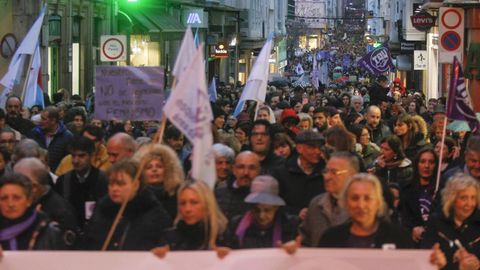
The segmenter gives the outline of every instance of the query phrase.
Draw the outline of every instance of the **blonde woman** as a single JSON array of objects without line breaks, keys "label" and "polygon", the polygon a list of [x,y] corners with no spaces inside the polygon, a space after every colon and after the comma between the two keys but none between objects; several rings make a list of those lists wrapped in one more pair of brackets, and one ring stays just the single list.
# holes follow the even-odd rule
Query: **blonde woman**
[{"label": "blonde woman", "polygon": [[173,219],[177,212],[177,200],[176,198],[177,190],[184,180],[184,173],[179,160],[175,152],[170,147],[160,144],[156,144],[152,146],[147,146],[143,148],[143,156],[140,161],[144,165],[142,174],[145,184],[156,196]]},{"label": "blonde woman", "polygon": [[300,130],[311,130],[313,126],[313,120],[311,116],[309,114],[305,113],[299,113],[298,116],[300,120],[298,126]]},{"label": "blonde woman", "polygon": [[206,184],[201,181],[187,181],[182,184],[178,191],[178,211],[174,227],[164,232],[164,239],[160,242],[160,246],[151,251],[156,255],[163,258],[168,250],[216,250],[221,257],[222,250],[227,252],[228,248],[217,248],[218,237],[225,232],[227,225],[227,220],[220,210],[218,206],[212,191]]},{"label": "blonde woman", "polygon": [[407,231],[397,225],[393,224],[388,221],[387,212],[388,208],[384,200],[381,183],[375,175],[361,173],[353,176],[345,186],[339,200],[340,205],[346,209],[350,217],[351,221],[344,224],[333,227],[327,230],[322,237],[319,244],[321,247],[342,248],[378,248],[387,247],[404,248],[413,248],[413,243]]},{"label": "blonde woman", "polygon": [[480,204],[480,185],[477,180],[466,174],[460,173],[450,178],[442,192],[442,202],[441,213],[432,215],[426,227],[427,229],[420,245],[425,248],[430,248],[437,242],[440,246],[441,250],[445,253],[448,263],[444,269],[479,269],[480,245],[480,211],[478,208]]}]

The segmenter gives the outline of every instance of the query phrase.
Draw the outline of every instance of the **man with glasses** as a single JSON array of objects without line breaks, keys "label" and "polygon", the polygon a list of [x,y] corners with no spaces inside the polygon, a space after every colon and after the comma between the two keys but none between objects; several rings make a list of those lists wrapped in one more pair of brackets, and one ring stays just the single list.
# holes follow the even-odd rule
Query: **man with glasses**
[{"label": "man with glasses", "polygon": [[274,171],[273,176],[279,181],[280,191],[280,196],[286,201],[286,208],[289,213],[294,215],[298,215],[303,218],[308,204],[312,198],[321,193],[324,192],[323,179],[321,172],[325,164],[322,158],[322,152],[321,148],[324,144],[324,139],[322,135],[317,132],[306,130],[299,133],[296,138],[296,149],[298,154],[294,154],[280,167]]},{"label": "man with glasses", "polygon": [[304,220],[300,227],[300,232],[302,236],[303,245],[311,247],[317,247],[322,234],[330,227],[343,223],[348,219],[348,215],[346,211],[338,205],[338,200],[340,193],[350,177],[359,172],[359,163],[357,157],[347,152],[337,152],[332,154],[331,158],[329,159],[323,172],[324,185],[326,192],[319,195],[312,199],[310,203]]},{"label": "man with glasses", "polygon": [[271,124],[266,120],[257,120],[253,123],[253,127],[250,136],[250,142],[251,150],[256,154],[257,154],[260,160],[261,170],[261,174],[271,174],[275,168],[283,165],[285,159],[274,154],[273,149],[271,129]]},{"label": "man with glasses", "polygon": [[15,131],[9,128],[4,128],[0,130],[0,147],[6,150],[11,154],[9,155],[13,154],[13,151],[16,145],[17,144]]}]

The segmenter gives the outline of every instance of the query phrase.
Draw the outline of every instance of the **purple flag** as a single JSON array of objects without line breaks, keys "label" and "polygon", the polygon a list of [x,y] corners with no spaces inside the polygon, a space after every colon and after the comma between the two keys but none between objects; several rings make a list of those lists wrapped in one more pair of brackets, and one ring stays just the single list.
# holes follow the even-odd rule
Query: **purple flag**
[{"label": "purple flag", "polygon": [[363,55],[362,59],[357,63],[362,67],[366,69],[371,73],[377,75],[383,74],[388,71],[394,67],[391,57],[390,51],[387,44],[383,44],[383,45],[376,48],[364,56]]},{"label": "purple flag", "polygon": [[480,124],[473,109],[470,98],[468,90],[466,88],[465,81],[461,65],[456,57],[454,57],[454,61],[452,67],[451,73],[450,86],[448,95],[447,114],[447,118],[455,120],[463,120],[467,122],[472,132],[476,132],[478,129]]}]

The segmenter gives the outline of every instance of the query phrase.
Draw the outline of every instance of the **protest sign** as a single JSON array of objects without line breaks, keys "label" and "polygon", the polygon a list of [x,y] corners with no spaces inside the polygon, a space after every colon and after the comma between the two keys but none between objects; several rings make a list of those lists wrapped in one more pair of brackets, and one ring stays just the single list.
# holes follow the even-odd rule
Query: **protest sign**
[{"label": "protest sign", "polygon": [[162,115],[162,111],[164,96],[164,73],[163,68],[159,67],[108,66],[96,66],[96,73],[95,112],[95,118],[102,120],[133,120],[137,121],[152,120],[160,120]]},{"label": "protest sign", "polygon": [[299,249],[295,255],[289,255],[280,248],[276,249],[253,249],[232,251],[223,259],[218,259],[214,251],[170,252],[162,259],[155,257],[151,252],[44,252],[40,251],[26,252],[4,252],[4,257],[0,262],[0,269],[17,270],[32,269],[33,265],[35,270],[82,270],[86,269],[93,270],[113,269],[118,270],[146,270],[156,269],[169,270],[178,269],[182,270],[201,269],[217,270],[250,269],[275,270],[300,270],[305,269],[328,270],[366,270],[377,269],[402,270],[406,269],[425,270],[437,269],[429,263],[430,250],[389,250],[367,249]]}]

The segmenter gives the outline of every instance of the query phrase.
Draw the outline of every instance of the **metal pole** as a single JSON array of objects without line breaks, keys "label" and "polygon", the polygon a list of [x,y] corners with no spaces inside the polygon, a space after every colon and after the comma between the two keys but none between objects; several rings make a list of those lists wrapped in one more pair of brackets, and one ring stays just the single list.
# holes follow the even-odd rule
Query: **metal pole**
[{"label": "metal pole", "polygon": [[236,26],[235,24],[236,30],[236,37],[235,52],[234,61],[235,59],[234,68],[234,73],[235,71],[234,78],[234,89],[236,88],[237,80],[238,82],[239,64],[239,44],[240,40],[239,29],[239,14],[237,11],[236,22]]}]

